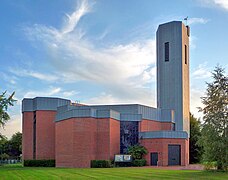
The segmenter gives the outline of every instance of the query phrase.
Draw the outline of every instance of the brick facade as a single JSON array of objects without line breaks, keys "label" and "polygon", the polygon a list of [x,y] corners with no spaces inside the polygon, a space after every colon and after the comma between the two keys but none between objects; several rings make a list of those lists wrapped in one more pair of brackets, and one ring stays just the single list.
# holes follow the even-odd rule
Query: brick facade
[{"label": "brick facade", "polygon": [[120,141],[119,143],[120,135],[120,126],[119,121],[111,119],[105,118],[98,119],[94,118],[73,118],[65,120],[56,123],[56,158],[56,167],[90,167],[90,160],[109,160],[113,158],[114,154],[119,153]]},{"label": "brick facade", "polygon": [[[23,159],[56,159],[56,167],[90,167],[90,160],[112,160],[115,154],[120,154],[120,122],[121,121],[109,118],[72,118],[56,122],[55,123],[56,111],[50,111],[38,110],[40,111],[28,112],[23,112],[23,140],[22,144],[23,154]],[[187,165],[189,161],[188,139],[168,138],[150,138],[148,139],[141,139],[140,143],[148,149],[148,153],[145,157],[149,166],[151,162],[150,153],[154,152],[158,152],[158,166],[168,166],[168,145],[172,144],[181,146],[181,165]],[[139,132],[145,132],[166,130],[170,130],[172,123],[167,123],[144,119],[139,124]],[[36,119],[35,132],[36,130],[36,137],[34,138],[34,118]],[[34,140],[36,138],[35,145],[34,145]],[[34,151],[33,147],[37,149]]]},{"label": "brick facade", "polygon": [[167,130],[171,130],[172,124],[171,122],[161,122],[150,120],[143,119],[139,124],[139,130],[140,132],[155,131]]},{"label": "brick facade", "polygon": [[22,121],[22,159],[24,160],[33,159],[33,112],[23,112]]},{"label": "brick facade", "polygon": [[55,159],[55,124],[54,120],[55,120],[56,111],[36,111],[36,154],[36,159]]},{"label": "brick facade", "polygon": [[163,138],[159,138],[157,139],[146,139],[140,140],[141,145],[142,145],[148,150],[148,154],[145,157],[146,161],[147,159],[147,164],[150,165],[151,163],[150,153],[155,152],[159,153],[158,154],[158,166],[168,166],[168,145],[180,145],[181,147],[181,165],[184,166],[189,164],[189,143],[188,139],[179,139]]}]

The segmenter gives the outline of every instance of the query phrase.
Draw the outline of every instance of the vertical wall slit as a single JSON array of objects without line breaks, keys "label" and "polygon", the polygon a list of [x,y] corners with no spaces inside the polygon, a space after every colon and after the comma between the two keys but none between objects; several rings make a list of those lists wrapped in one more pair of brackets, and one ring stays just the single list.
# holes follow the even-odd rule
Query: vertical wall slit
[{"label": "vertical wall slit", "polygon": [[34,111],[33,114],[33,159],[36,159],[36,111]]}]

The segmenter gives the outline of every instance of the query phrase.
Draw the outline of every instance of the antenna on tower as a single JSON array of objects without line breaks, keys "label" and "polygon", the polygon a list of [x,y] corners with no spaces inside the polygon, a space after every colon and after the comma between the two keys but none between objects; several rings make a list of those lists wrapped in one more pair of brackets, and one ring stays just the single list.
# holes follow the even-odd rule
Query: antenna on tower
[{"label": "antenna on tower", "polygon": [[80,100],[75,100],[75,102],[76,106],[80,104]]},{"label": "antenna on tower", "polygon": [[184,21],[185,21],[187,27],[188,15],[185,19],[184,17]]}]

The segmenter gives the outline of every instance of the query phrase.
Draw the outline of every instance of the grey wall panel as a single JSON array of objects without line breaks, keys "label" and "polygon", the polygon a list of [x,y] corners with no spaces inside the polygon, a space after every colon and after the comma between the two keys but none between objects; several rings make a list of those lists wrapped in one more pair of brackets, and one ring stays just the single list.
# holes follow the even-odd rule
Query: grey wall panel
[{"label": "grey wall panel", "polygon": [[120,113],[109,109],[102,109],[98,110],[89,106],[78,106],[66,105],[68,106],[63,106],[58,108],[56,117],[56,121],[59,121],[71,118],[89,117],[98,118],[112,118],[118,120],[120,120]]},{"label": "grey wall panel", "polygon": [[85,108],[87,109],[82,108],[84,109],[78,108],[80,109],[72,109],[64,112],[60,112],[60,114],[57,110],[57,113],[55,121],[59,121],[64,120],[71,118],[79,118],[90,117],[95,118],[97,117],[96,110],[91,108]]},{"label": "grey wall panel", "polygon": [[89,106],[92,107],[98,110],[103,109],[111,109],[120,113],[126,113],[124,114],[130,113],[137,114],[138,112],[138,104],[126,104],[128,105],[122,104],[124,105],[93,105]]},{"label": "grey wall panel", "polygon": [[120,120],[123,121],[141,121],[142,119],[142,115],[140,114],[121,114],[120,116]]},{"label": "grey wall panel", "polygon": [[115,120],[120,120],[120,113],[116,111],[112,110],[110,110],[110,118],[117,119]]},{"label": "grey wall panel", "polygon": [[45,110],[57,110],[57,107],[61,105],[65,105],[70,104],[70,100],[57,98],[41,97],[35,97],[37,98],[29,99],[26,98],[22,100],[22,112],[28,111]]},{"label": "grey wall panel", "polygon": [[148,132],[140,132],[139,134],[139,138],[147,139],[148,138],[153,138],[151,139],[156,138],[178,138],[187,139],[188,137],[188,133],[184,131],[152,131]]},{"label": "grey wall panel", "polygon": [[33,111],[33,99],[25,98],[22,100],[22,112],[29,111]]},{"label": "grey wall panel", "polygon": [[[123,121],[140,121],[143,119],[159,121],[166,122],[172,122],[173,120],[171,114],[172,114],[172,110],[165,110],[166,114],[166,118],[161,118],[161,113],[163,110],[150,107],[142,105],[134,104],[130,104],[128,105],[103,105],[81,106],[67,105],[67,109],[66,107],[60,107],[59,106],[57,115],[58,116],[58,120],[59,118],[58,114],[59,114],[67,110],[71,110],[76,109],[81,110],[90,109],[94,109],[94,113],[93,117],[102,118],[112,118]],[[95,110],[96,112],[97,110],[96,115],[95,114]],[[79,115],[76,116],[79,117]]]},{"label": "grey wall panel", "polygon": [[141,114],[142,114],[142,118],[145,119],[155,120],[159,120],[159,117],[157,109],[156,108],[140,105],[138,107],[138,113]]},{"label": "grey wall panel", "polygon": [[161,119],[159,119],[163,122],[175,122],[174,115],[174,110],[166,109],[161,109]]}]

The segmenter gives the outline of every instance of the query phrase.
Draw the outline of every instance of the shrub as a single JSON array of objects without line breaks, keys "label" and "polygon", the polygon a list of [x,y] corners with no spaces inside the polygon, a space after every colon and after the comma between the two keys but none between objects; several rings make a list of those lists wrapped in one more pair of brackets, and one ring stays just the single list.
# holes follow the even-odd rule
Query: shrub
[{"label": "shrub", "polygon": [[91,168],[110,168],[111,166],[111,162],[108,160],[91,160]]},{"label": "shrub", "polygon": [[3,160],[9,159],[10,156],[8,154],[4,153],[2,154],[0,154],[0,159]]},{"label": "shrub", "polygon": [[134,160],[133,161],[133,166],[142,167],[140,166],[145,166],[146,164],[146,160],[144,159],[136,159]]},{"label": "shrub", "polygon": [[128,153],[131,154],[134,159],[143,159],[141,158],[149,152],[147,150],[144,146],[140,145],[133,145],[135,146],[130,146],[128,149]]},{"label": "shrub", "polygon": [[217,162],[215,161],[213,162],[205,162],[203,163],[205,171],[206,170],[212,170],[217,168]]},{"label": "shrub", "polygon": [[23,164],[24,166],[33,167],[55,167],[55,160],[24,160]]}]

